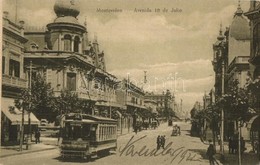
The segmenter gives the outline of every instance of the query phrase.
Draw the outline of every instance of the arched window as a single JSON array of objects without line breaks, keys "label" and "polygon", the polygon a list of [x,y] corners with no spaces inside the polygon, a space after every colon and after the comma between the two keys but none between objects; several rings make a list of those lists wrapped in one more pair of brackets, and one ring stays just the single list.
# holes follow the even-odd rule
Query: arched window
[{"label": "arched window", "polygon": [[77,35],[74,39],[74,52],[79,52],[79,46],[80,40],[78,36]]},{"label": "arched window", "polygon": [[69,35],[65,35],[64,38],[64,51],[71,51],[71,36]]}]

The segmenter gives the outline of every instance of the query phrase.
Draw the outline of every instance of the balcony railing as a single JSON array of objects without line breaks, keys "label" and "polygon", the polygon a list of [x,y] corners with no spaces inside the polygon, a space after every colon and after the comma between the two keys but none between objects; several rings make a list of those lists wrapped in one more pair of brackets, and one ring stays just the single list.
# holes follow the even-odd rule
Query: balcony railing
[{"label": "balcony railing", "polygon": [[236,65],[246,64],[249,64],[249,61],[250,57],[248,56],[237,56],[239,57],[235,57],[230,64],[228,68],[228,69],[230,72],[232,68],[233,69]]},{"label": "balcony railing", "polygon": [[3,85],[13,86],[16,87],[23,88],[27,88],[27,80],[16,77],[14,77],[7,75],[3,74],[2,77],[2,81]]},{"label": "balcony railing", "polygon": [[[79,98],[89,100],[103,102],[112,103],[116,103],[116,95],[114,94],[104,92],[93,89],[94,90],[86,91],[88,90],[84,90],[72,91],[72,92],[77,94]],[[60,92],[61,91],[55,91],[55,96],[59,96]]]},{"label": "balcony railing", "polygon": [[250,57],[248,56],[238,56],[237,58],[236,56],[230,64],[230,66],[237,64],[248,64],[249,62],[248,61]]}]

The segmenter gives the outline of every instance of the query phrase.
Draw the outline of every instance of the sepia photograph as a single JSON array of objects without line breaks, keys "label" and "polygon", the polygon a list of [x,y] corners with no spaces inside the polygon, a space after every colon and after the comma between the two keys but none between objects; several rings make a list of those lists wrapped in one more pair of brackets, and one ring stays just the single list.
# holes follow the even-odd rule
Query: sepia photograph
[{"label": "sepia photograph", "polygon": [[1,31],[0,86],[1,98],[0,165],[57,165],[61,164],[74,165],[84,164],[93,165],[260,165],[260,0],[0,0]]}]

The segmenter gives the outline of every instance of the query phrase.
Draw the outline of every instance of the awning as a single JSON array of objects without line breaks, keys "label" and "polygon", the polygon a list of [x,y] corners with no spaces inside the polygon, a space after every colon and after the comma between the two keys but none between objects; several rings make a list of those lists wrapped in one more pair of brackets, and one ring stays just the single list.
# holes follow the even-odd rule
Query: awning
[{"label": "awning", "polygon": [[252,125],[255,120],[256,119],[260,116],[258,115],[254,116],[249,120],[249,122],[247,124],[247,129],[250,130],[251,130]]},{"label": "awning", "polygon": [[[22,112],[17,109],[15,109],[12,113],[7,109],[3,109],[1,110],[6,117],[11,121],[11,125],[20,125],[22,122]],[[39,125],[40,123],[40,122],[32,112],[30,115],[31,123],[31,125]],[[28,123],[28,114],[29,113],[25,112],[24,117],[24,124],[27,125]]]},{"label": "awning", "polygon": [[[2,99],[1,112],[11,121],[11,125],[20,125],[22,122],[22,112],[16,108],[14,108],[15,109],[11,111],[9,110],[11,106],[13,107],[13,100],[11,99]],[[34,125],[39,125],[40,123],[40,122],[33,113],[30,114],[31,124]],[[25,110],[24,117],[24,123],[25,125],[28,124],[28,114]]]}]

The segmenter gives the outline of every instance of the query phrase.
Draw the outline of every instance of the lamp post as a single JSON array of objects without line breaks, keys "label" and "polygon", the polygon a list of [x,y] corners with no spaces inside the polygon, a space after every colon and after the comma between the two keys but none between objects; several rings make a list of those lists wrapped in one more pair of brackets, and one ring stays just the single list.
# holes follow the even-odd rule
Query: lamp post
[{"label": "lamp post", "polygon": [[30,73],[29,78],[29,100],[28,115],[28,119],[29,133],[29,137],[30,143],[32,139],[31,126],[31,120],[30,116],[31,112],[31,104],[32,98],[31,100],[32,96],[32,61],[30,61],[30,66],[29,75]]},{"label": "lamp post", "polygon": [[238,165],[241,165],[242,160],[241,157],[241,125],[242,127],[241,122],[239,119],[238,124]]},{"label": "lamp post", "polygon": [[23,142],[24,138],[23,140],[24,134],[24,113],[25,105],[23,105],[22,108],[22,121],[20,129],[20,151],[24,150],[23,149]]}]

